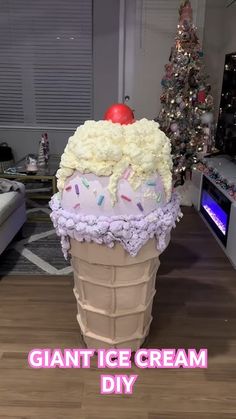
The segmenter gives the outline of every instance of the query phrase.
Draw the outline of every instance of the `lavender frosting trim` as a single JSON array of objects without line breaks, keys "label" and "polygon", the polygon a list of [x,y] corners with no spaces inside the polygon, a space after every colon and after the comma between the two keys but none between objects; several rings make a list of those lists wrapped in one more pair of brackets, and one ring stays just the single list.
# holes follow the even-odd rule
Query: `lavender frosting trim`
[{"label": "lavender frosting trim", "polygon": [[182,216],[180,209],[180,197],[178,193],[174,192],[170,202],[163,207],[155,210],[147,215],[129,216],[122,216],[124,215],[110,217],[102,216],[98,217],[91,215],[82,215],[73,213],[62,209],[57,194],[53,196],[49,204],[52,211],[50,216],[56,231],[57,235],[61,237],[61,245],[64,256],[67,260],[70,247],[70,237],[80,242],[94,242],[100,244],[104,244],[109,247],[113,247],[115,242],[119,242],[130,255],[135,256],[146,242],[151,238],[156,238],[157,248],[161,253],[166,247],[165,238],[175,224]]}]

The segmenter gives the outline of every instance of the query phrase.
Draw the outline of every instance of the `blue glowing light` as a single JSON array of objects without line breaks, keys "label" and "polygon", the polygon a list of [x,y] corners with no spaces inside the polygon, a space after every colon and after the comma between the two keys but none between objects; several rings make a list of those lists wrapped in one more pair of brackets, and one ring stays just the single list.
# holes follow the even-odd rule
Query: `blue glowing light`
[{"label": "blue glowing light", "polygon": [[226,213],[214,199],[205,191],[203,191],[202,198],[202,205],[205,210],[223,234],[226,235],[227,223],[227,221],[228,217]]}]

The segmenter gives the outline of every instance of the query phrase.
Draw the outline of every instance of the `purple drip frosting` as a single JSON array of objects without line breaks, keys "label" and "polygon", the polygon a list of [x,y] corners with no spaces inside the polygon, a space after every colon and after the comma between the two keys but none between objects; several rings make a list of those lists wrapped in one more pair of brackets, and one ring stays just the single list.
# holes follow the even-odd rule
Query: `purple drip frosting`
[{"label": "purple drip frosting", "polygon": [[164,250],[166,245],[165,240],[171,229],[182,215],[180,208],[180,196],[176,192],[172,194],[171,201],[161,208],[155,210],[147,215],[140,214],[135,216],[131,215],[126,217],[122,215],[112,217],[74,214],[61,208],[61,204],[56,194],[53,196],[49,204],[52,211],[50,216],[56,231],[57,235],[61,237],[61,244],[64,257],[68,259],[68,252],[70,248],[70,237],[80,242],[94,242],[100,244],[104,244],[109,247],[113,247],[116,242],[120,243],[131,256],[136,256],[139,251],[146,242],[151,238],[156,238],[157,248],[161,253]]}]

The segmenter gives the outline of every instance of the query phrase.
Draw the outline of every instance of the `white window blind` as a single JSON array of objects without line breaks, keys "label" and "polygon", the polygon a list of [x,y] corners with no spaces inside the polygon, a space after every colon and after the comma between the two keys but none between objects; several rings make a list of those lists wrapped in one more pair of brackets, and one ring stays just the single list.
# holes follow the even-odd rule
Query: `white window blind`
[{"label": "white window blind", "polygon": [[92,58],[92,0],[0,0],[0,126],[65,127],[74,128],[86,120],[92,118],[92,81],[93,77]]}]

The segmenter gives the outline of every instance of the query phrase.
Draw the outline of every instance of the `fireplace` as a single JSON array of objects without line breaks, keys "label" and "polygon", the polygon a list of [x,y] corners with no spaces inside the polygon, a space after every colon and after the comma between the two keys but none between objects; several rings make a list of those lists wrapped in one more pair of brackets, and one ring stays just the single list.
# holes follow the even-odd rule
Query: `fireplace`
[{"label": "fireplace", "polygon": [[231,205],[231,201],[218,189],[216,185],[209,180],[206,176],[203,176],[202,191],[201,196],[200,211],[207,222],[220,240],[225,247],[227,244],[228,231],[230,215]]}]

